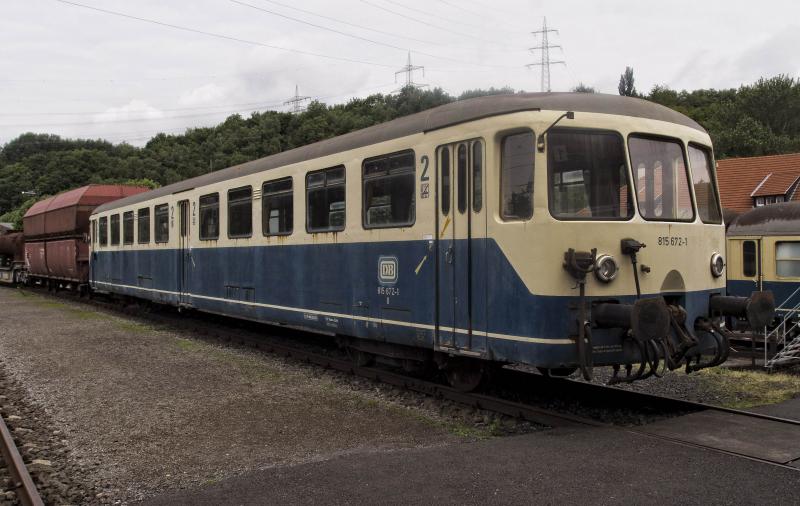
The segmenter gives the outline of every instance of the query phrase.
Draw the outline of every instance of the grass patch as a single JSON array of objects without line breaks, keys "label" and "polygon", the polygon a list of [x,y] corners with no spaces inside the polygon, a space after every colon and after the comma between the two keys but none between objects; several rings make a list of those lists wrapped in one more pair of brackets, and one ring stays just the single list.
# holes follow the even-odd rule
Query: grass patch
[{"label": "grass patch", "polygon": [[188,339],[181,338],[177,338],[175,342],[178,348],[184,351],[199,351],[202,347],[198,342]]},{"label": "grass patch", "polygon": [[730,408],[743,409],[761,405],[776,404],[800,396],[800,376],[778,373],[769,374],[765,371],[739,370],[718,367],[700,371],[699,374],[705,387],[722,398],[722,405]]},{"label": "grass patch", "polygon": [[115,321],[115,326],[121,330],[122,330],[134,333],[145,333],[153,330],[148,326],[137,322],[124,320]]}]

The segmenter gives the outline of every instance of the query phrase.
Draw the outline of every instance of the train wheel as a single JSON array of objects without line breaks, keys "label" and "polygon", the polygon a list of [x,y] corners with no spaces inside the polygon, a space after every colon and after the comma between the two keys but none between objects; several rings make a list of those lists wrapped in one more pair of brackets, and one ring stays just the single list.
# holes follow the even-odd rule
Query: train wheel
[{"label": "train wheel", "polygon": [[574,373],[577,369],[577,367],[546,368],[538,367],[539,372],[543,375],[549,377],[565,377],[569,376]]},{"label": "train wheel", "polygon": [[485,378],[487,371],[486,366],[479,361],[457,358],[451,358],[445,364],[444,369],[448,382],[453,388],[462,392],[469,392],[478,388]]},{"label": "train wheel", "polygon": [[373,354],[362,351],[350,346],[346,346],[347,354],[353,362],[356,367],[367,367],[373,365],[375,361],[375,357]]}]

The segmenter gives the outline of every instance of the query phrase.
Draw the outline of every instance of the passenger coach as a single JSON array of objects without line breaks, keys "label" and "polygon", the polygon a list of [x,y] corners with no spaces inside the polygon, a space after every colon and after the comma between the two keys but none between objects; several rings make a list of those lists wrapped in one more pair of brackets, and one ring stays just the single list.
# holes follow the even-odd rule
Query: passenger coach
[{"label": "passenger coach", "polygon": [[337,335],[363,364],[376,356],[407,366],[436,362],[458,388],[474,388],[490,365],[508,362],[530,364],[555,375],[581,368],[588,378],[592,365],[626,366],[625,381],[657,372],[660,356],[671,368],[693,361],[686,371],[722,362],[728,344],[714,327],[714,315],[733,312],[757,319],[771,314],[770,297],[726,298],[723,255],[725,244],[710,138],[697,123],[674,111],[642,100],[608,95],[552,93],[485,97],[453,103],[366,129],[212,173],[104,205],[92,215],[92,285],[95,290],[259,321],[299,326]]}]

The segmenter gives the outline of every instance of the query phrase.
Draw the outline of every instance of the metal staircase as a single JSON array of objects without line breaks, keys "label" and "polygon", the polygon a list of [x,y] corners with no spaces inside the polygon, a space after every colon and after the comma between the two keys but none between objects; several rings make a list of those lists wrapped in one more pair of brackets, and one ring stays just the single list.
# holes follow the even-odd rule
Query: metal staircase
[{"label": "metal staircase", "polygon": [[[779,324],[770,332],[765,334],[764,359],[765,368],[771,371],[781,367],[800,365],[800,302],[790,307],[789,301],[793,299],[800,291],[800,286],[775,310],[781,319]],[[772,357],[768,358],[769,341],[775,342],[778,352]]]}]

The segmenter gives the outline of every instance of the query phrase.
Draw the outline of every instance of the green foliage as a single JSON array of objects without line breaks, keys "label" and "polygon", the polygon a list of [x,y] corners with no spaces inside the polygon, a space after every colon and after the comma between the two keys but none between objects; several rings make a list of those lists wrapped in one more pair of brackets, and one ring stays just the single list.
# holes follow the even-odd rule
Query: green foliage
[{"label": "green foliage", "polygon": [[800,152],[800,80],[780,75],[769,79],[762,78],[754,84],[741,86],[738,90],[734,89],[721,90],[707,89],[692,91],[676,91],[663,86],[655,86],[646,98],[686,114],[707,129],[713,140],[717,158],[765,155]]},{"label": "green foliage", "polygon": [[[157,134],[142,149],[125,144],[115,145],[102,140],[64,139],[56,135],[27,133],[19,136],[0,149],[0,215],[0,221],[21,223],[21,217],[34,200],[22,193],[33,191],[40,195],[50,195],[91,183],[121,183],[157,187],[364,128],[451,102],[480,96],[516,93],[513,89],[506,87],[464,91],[457,99],[440,88],[422,90],[408,86],[395,95],[376,94],[351,100],[345,104],[327,105],[320,102],[312,102],[305,112],[296,115],[271,111],[254,113],[248,116],[232,115],[215,127],[193,128],[180,135]],[[684,113],[696,120],[710,132],[715,144],[717,157],[758,155],[800,151],[800,85],[794,78],[779,76],[736,89],[718,90],[675,91],[663,86],[656,86],[646,98]],[[629,67],[621,77],[621,91],[638,96],[634,86],[633,71]],[[593,92],[593,88],[580,84],[573,91]]]},{"label": "green foliage", "polygon": [[0,216],[0,222],[7,223],[13,223],[16,230],[22,230],[23,226],[23,218],[25,214],[32,205],[38,201],[49,197],[50,196],[37,197],[39,196],[29,198],[23,202],[20,206]]},{"label": "green foliage", "polygon": [[581,93],[596,93],[596,92],[595,88],[584,84],[585,83],[581,82],[578,85],[571,89],[572,92]]},{"label": "green foliage", "polygon": [[635,81],[632,67],[626,67],[624,73],[620,75],[620,78],[618,86],[618,91],[621,96],[637,97],[638,95],[637,91],[635,87]]}]

